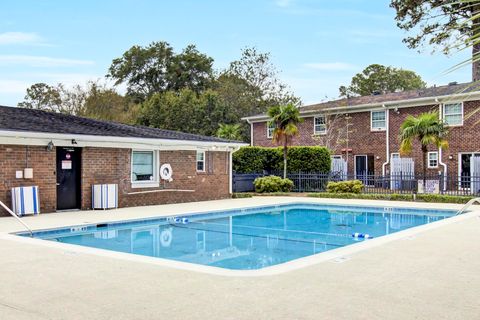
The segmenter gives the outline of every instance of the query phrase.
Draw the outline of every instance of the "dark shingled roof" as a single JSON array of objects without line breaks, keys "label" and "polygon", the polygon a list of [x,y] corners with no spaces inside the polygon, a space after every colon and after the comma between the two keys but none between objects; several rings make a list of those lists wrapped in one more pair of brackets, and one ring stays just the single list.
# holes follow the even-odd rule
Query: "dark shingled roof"
[{"label": "dark shingled roof", "polygon": [[0,130],[36,132],[48,133],[69,134],[117,137],[145,138],[158,139],[183,140],[205,142],[239,143],[238,141],[234,141],[218,138],[160,129],[141,126],[134,126],[113,122],[96,120],[92,119],[32,109],[28,109],[13,107],[0,106]]},{"label": "dark shingled roof", "polygon": [[449,85],[413,90],[375,95],[347,98],[310,105],[304,106],[300,108],[301,112],[315,111],[327,108],[346,107],[346,108],[359,105],[392,102],[403,100],[445,96],[456,94],[474,92],[480,90],[480,83],[466,83],[458,84],[454,83]]}]

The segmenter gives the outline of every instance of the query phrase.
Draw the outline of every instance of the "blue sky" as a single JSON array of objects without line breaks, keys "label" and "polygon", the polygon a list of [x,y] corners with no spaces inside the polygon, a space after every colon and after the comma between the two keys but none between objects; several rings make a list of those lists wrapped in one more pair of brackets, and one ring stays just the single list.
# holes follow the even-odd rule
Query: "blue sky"
[{"label": "blue sky", "polygon": [[195,44],[200,51],[214,58],[215,68],[220,69],[239,57],[241,49],[247,46],[256,46],[260,51],[271,52],[274,64],[281,70],[280,77],[305,104],[338,97],[338,86],[348,83],[353,75],[373,62],[413,70],[420,74],[429,85],[439,85],[454,81],[464,82],[470,80],[470,69],[466,68],[444,75],[445,70],[466,58],[468,53],[447,57],[440,53],[431,54],[429,47],[421,54],[407,48],[401,41],[405,33],[396,27],[394,19],[395,11],[389,8],[389,0],[246,0],[239,1],[203,0],[150,1],[144,0],[89,1],[17,0],[0,3],[0,105],[15,105],[22,100],[27,87],[36,82],[75,84],[84,84],[89,80],[102,79],[112,61],[133,45],[146,45],[153,41],[167,41],[178,51],[190,44]]}]

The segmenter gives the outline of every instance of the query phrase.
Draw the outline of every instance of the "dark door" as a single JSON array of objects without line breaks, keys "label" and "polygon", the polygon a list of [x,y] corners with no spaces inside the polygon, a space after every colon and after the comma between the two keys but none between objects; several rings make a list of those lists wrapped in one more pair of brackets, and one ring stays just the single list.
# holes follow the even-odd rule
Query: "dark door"
[{"label": "dark door", "polygon": [[373,181],[374,173],[374,157],[371,155],[358,155],[360,156],[355,156],[355,173],[356,179],[357,179],[361,181],[366,185],[370,185],[374,184],[374,179]]},{"label": "dark door", "polygon": [[81,194],[81,178],[80,174],[81,170],[81,148],[57,147],[57,191],[57,210],[78,209],[80,208]]}]

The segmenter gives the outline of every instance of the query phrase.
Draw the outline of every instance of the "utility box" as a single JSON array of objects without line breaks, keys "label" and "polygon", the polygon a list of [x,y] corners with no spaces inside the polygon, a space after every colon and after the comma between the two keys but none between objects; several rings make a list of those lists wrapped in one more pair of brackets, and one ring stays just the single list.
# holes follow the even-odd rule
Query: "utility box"
[{"label": "utility box", "polygon": [[118,184],[97,184],[92,186],[92,209],[112,209],[118,207]]}]

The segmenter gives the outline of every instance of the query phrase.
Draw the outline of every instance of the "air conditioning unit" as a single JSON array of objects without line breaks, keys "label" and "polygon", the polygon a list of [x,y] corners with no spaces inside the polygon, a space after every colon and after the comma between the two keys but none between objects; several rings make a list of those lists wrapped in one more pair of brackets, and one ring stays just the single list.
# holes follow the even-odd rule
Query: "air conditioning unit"
[{"label": "air conditioning unit", "polygon": [[12,199],[12,211],[19,216],[39,214],[40,212],[39,194],[39,190],[38,186],[30,186],[28,187],[16,187],[11,189]]},{"label": "air conditioning unit", "polygon": [[118,184],[97,184],[92,186],[92,209],[110,209],[118,207]]}]

